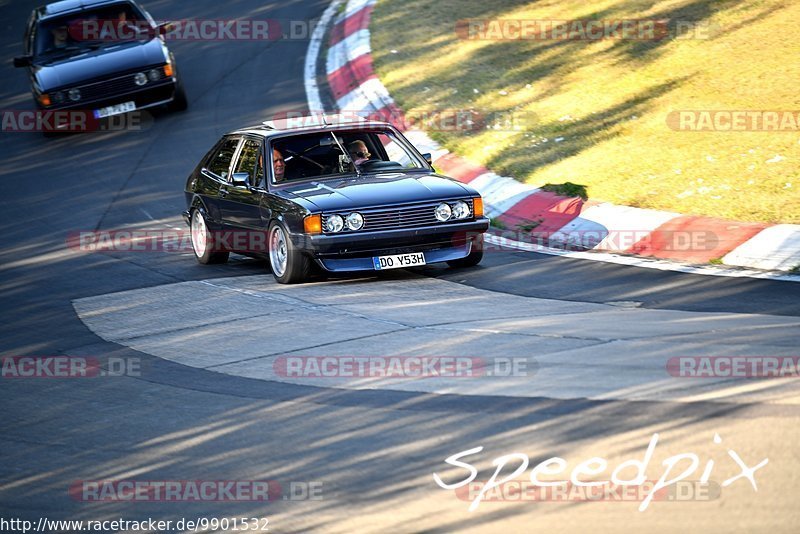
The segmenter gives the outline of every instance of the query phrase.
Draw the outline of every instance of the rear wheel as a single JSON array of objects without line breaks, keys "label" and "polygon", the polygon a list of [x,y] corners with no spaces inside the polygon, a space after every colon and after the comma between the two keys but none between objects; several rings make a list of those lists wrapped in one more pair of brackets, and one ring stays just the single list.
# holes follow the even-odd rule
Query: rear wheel
[{"label": "rear wheel", "polygon": [[271,270],[275,278],[279,283],[288,284],[305,281],[311,273],[311,260],[295,247],[283,226],[279,222],[274,222],[270,225],[269,234],[269,253]]},{"label": "rear wheel", "polygon": [[213,264],[224,263],[228,261],[229,255],[229,251],[214,251],[214,239],[209,231],[201,209],[195,209],[192,214],[191,221],[191,241],[193,250],[197,261],[201,264]]},{"label": "rear wheel", "polygon": [[479,264],[482,260],[484,252],[484,234],[479,234],[472,243],[472,247],[469,255],[464,258],[453,260],[447,262],[450,267],[457,268],[471,267]]}]

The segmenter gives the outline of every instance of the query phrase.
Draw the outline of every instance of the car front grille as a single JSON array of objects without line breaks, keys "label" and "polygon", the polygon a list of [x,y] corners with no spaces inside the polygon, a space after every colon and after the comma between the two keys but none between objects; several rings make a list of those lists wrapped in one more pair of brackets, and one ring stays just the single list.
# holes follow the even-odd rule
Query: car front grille
[{"label": "car front grille", "polygon": [[[461,222],[473,219],[473,203],[471,198],[457,199],[378,208],[352,210],[361,213],[364,218],[364,226],[359,232],[420,227],[432,225],[444,225],[454,222]],[[459,200],[466,202],[470,209],[470,214],[467,218],[458,220],[452,219],[445,222],[439,222],[434,215],[435,209],[441,202],[453,203]],[[324,214],[328,216],[336,213],[344,217],[351,212],[333,212]],[[351,232],[345,229],[342,233]]]},{"label": "car front grille", "polygon": [[148,83],[142,86],[136,85],[134,78],[137,72],[143,72],[146,74],[154,68],[149,67],[139,71],[119,76],[109,79],[72,87],[70,89],[76,88],[80,90],[81,96],[81,101],[92,101],[110,97],[116,95],[138,90],[143,90],[163,82],[166,77],[162,67],[156,67],[160,75],[158,79],[153,81],[148,78]]}]

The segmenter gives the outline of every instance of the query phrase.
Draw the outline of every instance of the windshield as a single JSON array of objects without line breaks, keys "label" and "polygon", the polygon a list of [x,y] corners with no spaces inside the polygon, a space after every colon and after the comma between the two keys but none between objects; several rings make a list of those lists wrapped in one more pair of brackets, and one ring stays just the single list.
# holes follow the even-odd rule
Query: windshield
[{"label": "windshield", "polygon": [[45,56],[68,55],[116,42],[133,40],[148,36],[149,23],[142,13],[133,5],[127,2],[116,3],[99,8],[85,10],[56,18],[51,18],[41,21],[36,31],[34,51],[34,56]]},{"label": "windshield", "polygon": [[315,178],[368,174],[402,172],[410,170],[430,170],[391,130],[370,130],[356,131],[344,131],[304,134],[280,138],[272,142],[273,183],[289,182]]}]

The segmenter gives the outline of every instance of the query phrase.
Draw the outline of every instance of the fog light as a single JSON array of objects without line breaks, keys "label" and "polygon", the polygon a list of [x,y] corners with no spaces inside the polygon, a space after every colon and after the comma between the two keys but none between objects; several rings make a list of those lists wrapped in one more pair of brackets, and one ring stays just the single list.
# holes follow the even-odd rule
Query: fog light
[{"label": "fog light", "polygon": [[142,72],[138,72],[140,73],[136,73],[134,77],[134,81],[137,86],[141,86],[145,85],[148,81],[147,76]]},{"label": "fog light", "polygon": [[435,216],[438,221],[443,222],[449,220],[452,214],[452,211],[449,205],[445,203],[441,203],[436,207],[435,212]]}]

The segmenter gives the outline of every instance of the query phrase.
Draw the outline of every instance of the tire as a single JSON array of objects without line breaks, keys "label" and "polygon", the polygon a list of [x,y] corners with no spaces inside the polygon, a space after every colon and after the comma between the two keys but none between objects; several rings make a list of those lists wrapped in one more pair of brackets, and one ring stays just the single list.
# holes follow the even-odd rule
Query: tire
[{"label": "tire", "polygon": [[229,255],[229,251],[213,251],[213,244],[209,238],[210,233],[202,211],[199,209],[192,210],[190,229],[192,248],[197,261],[201,264],[219,264],[228,262]]},{"label": "tire", "polygon": [[468,256],[460,259],[448,261],[448,265],[453,268],[464,268],[476,266],[482,261],[484,253],[484,235],[480,233],[472,243],[472,248]]},{"label": "tire", "polygon": [[311,273],[311,260],[294,246],[283,225],[274,221],[270,225],[268,234],[270,269],[277,283],[287,284],[298,283],[307,280]]},{"label": "tire", "polygon": [[174,112],[185,111],[188,107],[188,101],[184,87],[183,82],[179,79],[178,83],[177,83],[173,100],[168,105],[169,111]]}]

